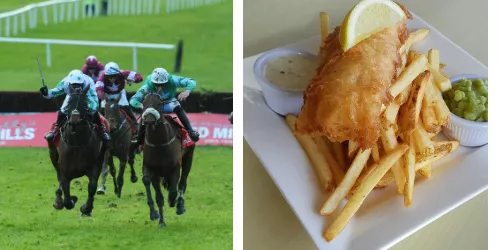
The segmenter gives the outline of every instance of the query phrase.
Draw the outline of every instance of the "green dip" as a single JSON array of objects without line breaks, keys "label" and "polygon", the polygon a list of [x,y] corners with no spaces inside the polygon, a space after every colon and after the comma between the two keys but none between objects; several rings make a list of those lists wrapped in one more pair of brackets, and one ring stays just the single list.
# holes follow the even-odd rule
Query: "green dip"
[{"label": "green dip", "polygon": [[488,122],[488,80],[474,79],[475,80],[463,79],[453,84],[451,89],[443,93],[443,98],[452,113],[467,120],[479,122]]}]

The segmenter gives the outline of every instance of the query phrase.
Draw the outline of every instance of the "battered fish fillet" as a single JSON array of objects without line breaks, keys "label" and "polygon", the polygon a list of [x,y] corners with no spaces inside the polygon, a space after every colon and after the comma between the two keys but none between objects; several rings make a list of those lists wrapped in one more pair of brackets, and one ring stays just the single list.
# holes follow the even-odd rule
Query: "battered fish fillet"
[{"label": "battered fish fillet", "polygon": [[341,142],[347,140],[357,141],[363,149],[369,148],[378,140],[382,126],[380,117],[382,104],[387,106],[391,99],[388,89],[396,78],[397,68],[401,62],[399,49],[409,36],[405,20],[397,24],[372,35],[345,52],[341,49],[339,41],[339,26],[325,39],[325,44],[321,49],[319,55],[320,64],[314,77],[304,94],[304,104],[296,122],[297,132],[314,136],[325,136],[334,142]]}]

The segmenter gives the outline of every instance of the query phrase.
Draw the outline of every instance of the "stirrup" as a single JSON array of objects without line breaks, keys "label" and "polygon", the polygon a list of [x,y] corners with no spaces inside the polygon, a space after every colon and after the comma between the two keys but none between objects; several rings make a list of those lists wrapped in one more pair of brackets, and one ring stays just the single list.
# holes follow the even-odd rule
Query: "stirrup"
[{"label": "stirrup", "polygon": [[197,142],[199,139],[199,133],[197,131],[191,130],[193,131],[188,131],[188,134],[192,141],[193,140],[195,142]]},{"label": "stirrup", "polygon": [[47,140],[45,141],[52,142],[55,138],[55,131],[51,131],[47,133],[44,136],[44,138]]}]

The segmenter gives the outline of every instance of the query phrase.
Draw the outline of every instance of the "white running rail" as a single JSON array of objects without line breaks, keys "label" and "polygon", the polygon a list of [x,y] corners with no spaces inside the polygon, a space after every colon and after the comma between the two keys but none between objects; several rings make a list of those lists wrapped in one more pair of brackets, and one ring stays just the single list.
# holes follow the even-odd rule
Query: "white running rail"
[{"label": "white running rail", "polygon": [[0,42],[15,43],[23,43],[42,44],[46,44],[46,52],[47,66],[50,67],[51,65],[51,44],[69,45],[90,46],[120,47],[132,48],[133,71],[138,71],[137,52],[137,48],[162,49],[174,49],[177,47],[172,44],[159,44],[143,43],[121,42],[112,42],[90,41],[68,40],[51,39],[23,38],[14,38],[0,37]]},{"label": "white running rail", "polygon": [[[52,0],[28,5],[22,8],[12,11],[0,14],[0,36],[15,36],[20,32],[25,33],[27,28],[34,29],[38,26],[39,19],[37,15],[41,12],[44,25],[48,26],[51,18],[53,23],[77,20],[80,18],[91,18],[100,15],[101,8],[100,3],[103,0],[95,0],[95,16],[86,16],[85,4],[85,0]],[[107,15],[126,15],[159,14],[162,12],[167,13],[225,2],[230,0],[108,0]]]}]

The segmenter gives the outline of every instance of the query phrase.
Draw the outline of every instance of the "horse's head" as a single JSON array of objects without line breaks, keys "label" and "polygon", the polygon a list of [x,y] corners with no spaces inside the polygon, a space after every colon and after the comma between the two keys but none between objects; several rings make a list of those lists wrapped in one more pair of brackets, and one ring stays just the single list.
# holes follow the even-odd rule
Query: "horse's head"
[{"label": "horse's head", "polygon": [[75,125],[81,122],[84,118],[87,112],[87,99],[86,95],[91,85],[88,85],[83,89],[78,85],[69,85],[69,91],[70,93],[68,103],[68,114],[67,114],[70,124]]},{"label": "horse's head", "polygon": [[118,100],[114,98],[110,99],[106,98],[105,100],[105,104],[104,111],[105,117],[109,124],[110,130],[116,130],[119,124],[120,120],[120,108],[118,104]]},{"label": "horse's head", "polygon": [[142,118],[145,124],[152,124],[159,120],[161,117],[161,112],[163,103],[162,102],[160,94],[156,93],[149,93],[145,91],[143,91],[144,95],[143,105],[144,109],[142,116]]}]

